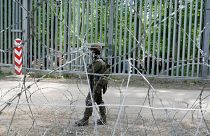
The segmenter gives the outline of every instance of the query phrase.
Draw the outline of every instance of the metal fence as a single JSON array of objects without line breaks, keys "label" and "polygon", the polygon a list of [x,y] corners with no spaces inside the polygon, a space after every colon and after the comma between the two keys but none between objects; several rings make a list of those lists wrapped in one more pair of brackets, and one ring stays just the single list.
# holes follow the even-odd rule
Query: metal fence
[{"label": "metal fence", "polygon": [[14,63],[13,62],[13,56],[12,52],[13,40],[17,37],[22,37],[22,31],[23,33],[22,24],[22,9],[19,5],[18,3],[14,2],[11,0],[5,1],[7,0],[0,0],[0,65],[5,65]]},{"label": "metal fence", "polygon": [[[24,39],[24,49],[25,59],[24,64],[27,68],[34,69],[40,69],[44,70],[53,69],[81,55],[77,50],[82,50],[87,43],[91,43],[100,42],[106,45],[103,56],[113,67],[112,69],[114,73],[124,73],[128,72],[128,60],[141,72],[147,75],[158,76],[190,77],[194,78],[209,76],[208,60],[209,44],[208,40],[209,36],[209,21],[207,15],[209,11],[208,4],[209,0],[195,0],[191,1],[187,0],[61,0],[33,0],[29,1],[13,0],[0,0],[0,65],[12,64],[12,42],[16,37]],[[72,71],[76,70],[80,71],[83,70],[83,60],[80,58],[60,70]],[[133,74],[138,73],[133,67]],[[87,58],[87,62],[91,60]]]}]

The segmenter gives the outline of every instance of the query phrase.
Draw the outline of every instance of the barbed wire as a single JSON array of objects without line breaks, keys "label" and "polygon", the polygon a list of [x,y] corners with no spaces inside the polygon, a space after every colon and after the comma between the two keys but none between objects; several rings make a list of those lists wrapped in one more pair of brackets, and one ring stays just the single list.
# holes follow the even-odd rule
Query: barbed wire
[{"label": "barbed wire", "polygon": [[[155,110],[160,110],[165,112],[166,117],[163,117],[163,119],[167,119],[170,123],[169,123],[172,127],[172,132],[168,132],[173,135],[178,134],[178,132],[176,132],[176,128],[174,124],[177,121],[173,118],[170,118],[168,114],[168,110],[179,111],[196,111],[201,112],[201,119],[200,123],[197,128],[196,135],[200,135],[200,128],[202,124],[202,120],[206,121],[203,112],[209,110],[209,108],[203,108],[201,103],[205,100],[201,98],[203,91],[200,93],[199,106],[201,107],[195,108],[177,108],[167,107],[162,103],[164,99],[160,99],[155,89],[148,80],[131,62],[132,58],[128,58],[128,60],[123,60],[129,62],[129,67],[138,70],[139,74],[149,86],[148,89],[146,97],[145,95],[145,100],[142,105],[138,105],[126,104],[125,101],[127,97],[126,93],[129,91],[129,87],[130,79],[132,75],[131,70],[126,74],[124,74],[128,76],[127,79],[126,87],[125,91],[120,90],[121,95],[120,98],[121,101],[120,104],[105,104],[105,106],[110,107],[118,107],[120,111],[116,112],[117,117],[112,128],[111,125],[105,125],[105,128],[111,130],[111,135],[117,135],[118,129],[121,129],[122,135],[126,134],[130,128],[128,125],[128,119],[127,122],[127,126],[124,132],[122,124],[124,118],[122,118],[123,115],[128,116],[126,112],[126,107],[133,107],[141,109],[138,113],[137,120],[140,116],[141,120],[147,119],[141,114],[143,109],[150,109],[152,115],[151,120],[152,120],[150,125],[154,125],[154,128],[158,129],[157,133],[161,136],[162,132],[157,124],[158,118],[155,117]],[[9,100],[4,102],[5,107],[0,110],[0,117],[3,111],[11,105],[15,105],[15,109],[13,111],[12,117],[10,121],[9,126],[7,130],[7,135],[10,135],[12,125],[14,121],[14,118],[17,113],[17,109],[22,105],[28,106],[30,113],[32,121],[33,120],[30,127],[26,133],[27,136],[33,128],[36,127],[36,121],[39,117],[34,116],[34,112],[36,112],[39,110],[33,110],[30,106],[44,106],[49,107],[47,106],[66,107],[71,107],[78,108],[87,107],[89,106],[76,105],[72,104],[75,102],[70,99],[66,99],[71,103],[67,105],[63,104],[53,104],[46,100],[48,104],[35,104],[31,99],[37,92],[43,89],[39,87],[38,83],[42,81],[45,77],[57,71],[61,68],[88,54],[78,49],[77,52],[81,52],[82,55],[77,57],[74,59],[65,63],[57,68],[48,72],[40,78],[34,80],[34,82],[29,85],[26,85],[26,72],[22,81],[22,86],[19,92],[11,97]],[[101,105],[95,105],[92,98],[93,108],[93,119],[95,123],[94,126],[94,134],[99,136],[99,129],[96,122],[99,113],[97,109]],[[161,104],[161,107],[156,107],[152,106],[154,99],[158,99]],[[26,99],[25,103],[19,103],[20,98],[23,94],[24,92]],[[41,134],[45,135],[50,132],[51,128],[47,129]],[[37,86],[38,89],[33,92],[30,92],[33,86]],[[3,97],[4,97],[13,90],[16,88],[12,88],[14,89],[7,90]],[[82,72],[87,76],[91,74],[86,71]],[[209,133],[208,125],[205,121],[206,130],[208,130],[208,135]],[[85,42],[85,38],[81,39],[83,46]],[[146,136],[151,133],[145,130],[144,128]],[[83,62],[85,67],[87,66],[85,61],[83,57]],[[149,106],[145,105],[146,99],[148,101],[148,105]],[[67,130],[70,126],[70,124],[67,124]],[[18,131],[14,133],[21,135]],[[143,122],[143,127],[147,126]],[[66,132],[62,132],[63,136]],[[87,83],[88,87],[91,84]],[[81,37],[76,36],[77,39]],[[59,53],[56,50],[55,53]],[[109,80],[113,80],[110,77]],[[42,95],[47,98],[44,94]],[[48,49],[53,51],[53,49]],[[203,65],[208,65],[207,63]],[[87,82],[89,81],[87,77]],[[54,118],[56,121],[56,116]],[[172,124],[170,121],[172,119]],[[134,124],[131,125],[134,127]],[[121,85],[120,87],[122,87],[122,83]],[[17,100],[17,102],[14,101]],[[89,90],[91,93],[90,89]],[[57,111],[60,112],[62,111]]]}]

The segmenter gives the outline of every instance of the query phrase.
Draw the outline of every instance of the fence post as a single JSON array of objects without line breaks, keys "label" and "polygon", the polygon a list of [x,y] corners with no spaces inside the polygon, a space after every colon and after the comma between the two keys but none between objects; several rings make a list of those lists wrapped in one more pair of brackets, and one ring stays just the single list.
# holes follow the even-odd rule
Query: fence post
[{"label": "fence post", "polygon": [[[208,64],[209,53],[210,37],[210,0],[206,0],[205,6],[204,17],[204,27],[206,27],[204,31],[203,40],[203,63]],[[205,79],[207,78],[208,74],[208,66],[203,64],[202,71],[202,78]]]},{"label": "fence post", "polygon": [[21,43],[22,45],[22,40],[18,38],[16,40],[15,38],[14,45],[14,62],[15,66],[14,70],[15,68],[15,73],[18,75],[22,75],[22,60],[23,62],[22,57],[22,48],[23,50]]},{"label": "fence post", "polygon": [[114,12],[113,14],[114,10],[113,7],[114,9],[114,0],[109,1],[111,2],[110,7],[110,12],[109,23],[109,27],[108,31],[109,29],[108,38],[108,63],[111,64],[112,64],[112,51],[113,37],[113,20]]},{"label": "fence post", "polygon": [[[24,54],[23,59],[23,65],[24,69],[23,69],[24,71],[26,67],[27,69],[27,59],[28,53],[27,51],[29,43],[29,36],[28,38],[29,27],[28,22],[30,18],[29,13],[29,7],[28,9],[29,5],[28,6],[29,2],[28,0],[23,0],[23,4],[22,2],[24,8],[22,8],[22,16],[23,24],[22,22],[23,37],[24,46],[23,47],[23,56]],[[24,72],[25,74],[25,71]]]}]

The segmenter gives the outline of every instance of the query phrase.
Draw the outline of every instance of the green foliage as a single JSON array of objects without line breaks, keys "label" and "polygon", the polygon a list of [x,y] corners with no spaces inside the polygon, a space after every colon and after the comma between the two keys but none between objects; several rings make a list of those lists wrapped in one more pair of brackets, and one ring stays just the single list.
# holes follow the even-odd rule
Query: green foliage
[{"label": "green foliage", "polygon": [[[54,0],[49,2],[45,2],[33,13],[35,22],[34,32],[35,30],[36,37],[34,37],[34,41],[36,41],[37,50],[43,50],[38,48],[40,42],[45,45],[53,46],[52,48],[59,49],[63,51],[73,47],[80,47],[83,41],[84,36],[86,36],[86,42],[101,42],[108,43],[108,37],[111,36],[113,41],[113,56],[116,50],[116,54],[122,54],[122,57],[142,57],[142,55],[150,55],[158,56],[167,55],[171,57],[174,53],[175,58],[179,57],[183,54],[185,58],[187,57],[188,49],[190,49],[190,57],[197,57],[192,54],[193,50],[198,51],[196,47],[197,41],[200,37],[200,26],[202,29],[202,19],[200,16],[202,12],[201,1],[192,1],[191,5],[189,1],[176,1],[166,0],[158,1],[151,1],[151,3],[147,1],[134,0],[134,5],[130,5],[130,3],[123,0],[115,1],[113,9],[114,13],[113,20],[113,31],[112,35],[109,35],[110,10],[111,6],[110,1],[80,0],[63,0],[61,5]],[[34,10],[38,6],[34,0],[33,6]],[[178,51],[177,49],[179,45],[180,56],[177,56]]]},{"label": "green foliage", "polygon": [[2,78],[6,76],[12,75],[12,72],[4,72],[0,70],[0,78]]}]

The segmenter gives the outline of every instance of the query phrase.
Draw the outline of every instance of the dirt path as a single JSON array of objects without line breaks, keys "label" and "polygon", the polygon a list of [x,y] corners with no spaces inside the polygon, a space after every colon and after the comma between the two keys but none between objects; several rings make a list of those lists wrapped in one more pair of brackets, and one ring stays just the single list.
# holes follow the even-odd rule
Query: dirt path
[{"label": "dirt path", "polygon": [[[148,96],[148,88],[144,83],[132,85],[137,81],[133,80],[126,90],[126,80],[122,85],[111,82],[107,92],[104,96],[104,100],[107,106],[107,115],[108,125],[95,127],[93,118],[90,119],[89,126],[85,127],[75,127],[74,122],[82,117],[84,106],[85,97],[88,92],[88,87],[85,81],[68,80],[60,81],[49,81],[40,82],[35,84],[32,80],[26,83],[26,86],[33,84],[27,91],[22,93],[18,103],[18,97],[10,102],[11,105],[5,108],[0,115],[0,135],[6,135],[6,134],[10,125],[9,135],[52,135],[91,135],[95,134],[104,135],[109,135],[113,134],[115,129],[115,135],[159,135],[157,134],[166,135],[193,135],[197,133],[201,135],[207,134],[208,127],[210,127],[210,108],[209,104],[210,98],[210,92],[207,87],[201,95],[200,95],[202,86],[193,84],[187,88],[186,86],[177,86],[177,84],[167,84],[161,83],[155,84],[151,82],[155,86],[155,91],[151,90]],[[21,90],[22,82],[6,80],[0,80],[0,109],[3,108],[6,102],[17,95]],[[189,109],[199,109],[200,106],[207,109],[201,113],[199,110],[193,111]],[[98,118],[97,112],[94,117]],[[201,96],[201,99],[196,99],[200,96]],[[15,110],[16,105],[17,105],[17,109]]]}]

